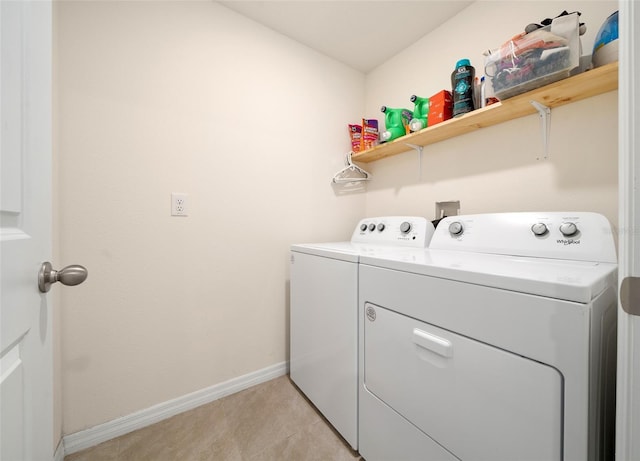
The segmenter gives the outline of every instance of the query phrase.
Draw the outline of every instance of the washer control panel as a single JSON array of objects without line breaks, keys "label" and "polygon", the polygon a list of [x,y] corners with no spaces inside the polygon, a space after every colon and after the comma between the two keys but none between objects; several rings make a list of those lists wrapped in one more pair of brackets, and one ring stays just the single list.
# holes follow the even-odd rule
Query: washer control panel
[{"label": "washer control panel", "polygon": [[424,217],[404,216],[392,216],[388,217],[366,218],[360,221],[353,232],[351,242],[356,243],[386,244],[396,246],[404,246],[416,248],[425,248],[430,241],[434,231],[433,224]]},{"label": "washer control panel", "polygon": [[609,262],[615,263],[617,259],[614,240],[614,232],[608,220],[600,214],[587,212],[537,212],[533,213],[500,213],[454,216],[443,219],[438,226],[429,245],[429,249],[448,249],[484,253],[586,261]]}]

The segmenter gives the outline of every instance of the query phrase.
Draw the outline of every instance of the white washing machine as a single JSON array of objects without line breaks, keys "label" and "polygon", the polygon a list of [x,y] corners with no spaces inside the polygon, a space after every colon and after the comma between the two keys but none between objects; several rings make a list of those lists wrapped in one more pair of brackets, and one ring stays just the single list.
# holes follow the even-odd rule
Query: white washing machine
[{"label": "white washing machine", "polygon": [[359,302],[359,451],[367,461],[434,460],[495,461],[589,461],[613,459],[615,406],[616,300],[617,268],[613,232],[607,220],[599,214],[579,213],[511,213],[446,217],[436,229],[428,250],[413,254],[392,253],[360,257]]},{"label": "white washing machine", "polygon": [[397,248],[424,250],[433,233],[433,225],[423,217],[384,217],[364,219],[359,222],[354,231],[350,242],[291,245],[290,325],[290,375],[292,380],[354,449],[358,448],[357,390],[358,386],[357,371],[358,288],[359,258],[364,254],[373,254],[384,249]]}]

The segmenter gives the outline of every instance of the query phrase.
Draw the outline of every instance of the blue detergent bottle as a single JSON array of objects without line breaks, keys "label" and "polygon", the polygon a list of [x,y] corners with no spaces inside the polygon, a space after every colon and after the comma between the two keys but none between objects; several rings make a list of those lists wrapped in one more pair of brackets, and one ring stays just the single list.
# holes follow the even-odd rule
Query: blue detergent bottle
[{"label": "blue detergent bottle", "polygon": [[456,67],[451,76],[453,100],[453,118],[475,110],[474,99],[474,89],[475,69],[470,63],[469,59],[461,59],[456,63]]}]

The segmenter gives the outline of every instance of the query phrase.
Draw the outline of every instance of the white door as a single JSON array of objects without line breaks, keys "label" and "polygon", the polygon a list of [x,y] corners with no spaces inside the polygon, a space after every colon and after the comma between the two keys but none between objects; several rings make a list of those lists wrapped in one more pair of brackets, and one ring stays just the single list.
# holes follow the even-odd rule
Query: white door
[{"label": "white door", "polygon": [[640,21],[640,4],[630,0],[620,0],[619,5],[620,56],[619,99],[619,123],[620,127],[619,146],[620,217],[619,222],[619,277],[621,281],[619,318],[618,325],[618,381],[617,392],[616,457],[618,461],[640,461],[640,255],[640,131],[640,90],[638,83],[640,68],[640,39],[638,25]]},{"label": "white door", "polygon": [[1,158],[0,233],[1,270],[0,321],[0,461],[53,460],[52,317],[51,296],[39,293],[37,280],[40,264],[51,258],[51,157],[52,151],[51,128],[51,68],[51,4],[47,1],[0,1],[0,124]]}]

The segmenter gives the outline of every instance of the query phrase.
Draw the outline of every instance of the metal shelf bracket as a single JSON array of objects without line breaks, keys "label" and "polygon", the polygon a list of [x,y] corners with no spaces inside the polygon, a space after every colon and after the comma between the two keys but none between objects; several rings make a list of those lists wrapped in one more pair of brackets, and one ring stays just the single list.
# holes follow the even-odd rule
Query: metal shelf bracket
[{"label": "metal shelf bracket", "polygon": [[418,179],[421,183],[422,179],[422,157],[424,146],[407,143],[405,143],[405,145],[415,150],[418,154],[418,173],[419,171]]},{"label": "metal shelf bracket", "polygon": [[[548,107],[536,101],[532,100],[530,102],[533,107],[538,111],[541,122],[542,136],[544,148],[544,155],[543,159],[545,160],[549,159],[549,147],[550,127],[551,109]],[[540,160],[539,156],[536,160]]]}]

